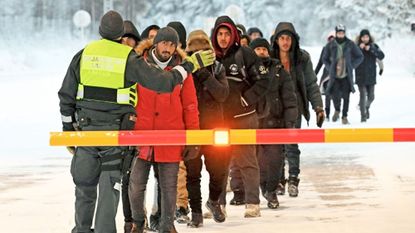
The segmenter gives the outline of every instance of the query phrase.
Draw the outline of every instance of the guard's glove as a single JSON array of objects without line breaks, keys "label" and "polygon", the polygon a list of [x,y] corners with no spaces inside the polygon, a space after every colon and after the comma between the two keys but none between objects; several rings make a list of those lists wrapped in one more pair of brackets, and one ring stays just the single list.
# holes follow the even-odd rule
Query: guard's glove
[{"label": "guard's glove", "polygon": [[193,65],[193,69],[191,72],[193,73],[201,68],[209,66],[213,64],[215,60],[216,59],[215,54],[212,50],[201,50],[192,54],[191,56],[187,56],[185,59],[185,61],[189,62]]},{"label": "guard's glove", "polygon": [[200,148],[200,146],[190,145],[187,146],[186,145],[182,155],[183,159],[183,161],[187,162],[188,161],[195,159],[199,156]]},{"label": "guard's glove", "polygon": [[380,77],[383,73],[383,69],[380,69],[379,72]]},{"label": "guard's glove", "polygon": [[73,146],[68,146],[66,147],[70,154],[71,153],[73,155],[75,155],[75,150],[77,149]]},{"label": "guard's glove", "polygon": [[325,115],[324,111],[322,107],[316,107],[315,111],[316,113],[317,126],[320,128],[321,128],[325,119]]}]

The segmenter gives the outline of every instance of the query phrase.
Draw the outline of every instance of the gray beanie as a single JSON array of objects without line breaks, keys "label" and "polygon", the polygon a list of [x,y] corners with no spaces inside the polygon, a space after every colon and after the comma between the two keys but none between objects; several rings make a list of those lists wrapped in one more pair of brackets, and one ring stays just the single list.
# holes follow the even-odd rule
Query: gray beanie
[{"label": "gray beanie", "polygon": [[177,34],[176,30],[171,27],[167,26],[160,29],[157,33],[154,39],[153,44],[156,44],[162,41],[169,41],[178,45],[179,39],[178,32]]},{"label": "gray beanie", "polygon": [[114,40],[118,39],[123,36],[124,32],[124,29],[123,20],[121,16],[118,12],[110,10],[101,19],[100,25],[99,28],[99,32],[102,37],[109,40]]}]

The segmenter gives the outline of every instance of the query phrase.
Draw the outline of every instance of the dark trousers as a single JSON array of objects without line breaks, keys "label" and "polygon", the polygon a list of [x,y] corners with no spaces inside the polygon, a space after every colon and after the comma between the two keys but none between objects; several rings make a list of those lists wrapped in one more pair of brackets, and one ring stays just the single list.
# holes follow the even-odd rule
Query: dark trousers
[{"label": "dark trousers", "polygon": [[151,166],[156,166],[158,173],[158,180],[161,191],[161,216],[159,232],[170,232],[174,225],[174,217],[176,206],[177,184],[177,177],[179,166],[179,162],[171,163],[155,163],[136,158],[133,163],[130,179],[129,190],[129,194],[132,211],[133,220],[138,226],[143,226],[146,215],[144,208],[145,191]]},{"label": "dark trousers", "polygon": [[[201,155],[204,154],[204,161],[205,165],[210,177],[209,182],[209,199],[213,201],[218,201],[221,194],[226,184],[227,176],[227,170],[229,166],[229,157],[228,148],[226,147],[202,146],[201,151]],[[190,207],[193,213],[202,213],[201,181],[202,159],[200,155],[198,158],[185,162],[187,170],[187,188],[189,195],[189,201]]]},{"label": "dark trousers", "polygon": [[[285,147],[286,158],[288,162],[289,168],[289,176],[295,177],[299,177],[298,176],[300,172],[300,156],[301,150],[300,152],[298,144],[286,144]],[[300,129],[302,120],[302,115],[299,115],[297,119],[295,124],[295,128]],[[284,168],[281,172],[281,178],[285,177],[284,170]],[[284,162],[283,165],[284,167]]]},{"label": "dark trousers", "polygon": [[335,110],[340,112],[341,106],[341,101],[343,98],[343,104],[342,117],[347,117],[348,115],[349,105],[349,101],[351,89],[349,82],[347,77],[340,79],[336,78],[333,85],[331,94],[333,101]]},{"label": "dark trousers", "polygon": [[375,85],[358,85],[360,96],[359,104],[360,108],[361,116],[364,117],[368,117],[366,116],[366,112],[370,107],[370,106],[373,101],[375,97],[374,93],[375,87]]},{"label": "dark trousers", "polygon": [[[245,204],[260,204],[259,195],[259,167],[256,154],[256,145],[235,145],[230,147],[230,152],[232,168],[231,175],[231,185],[233,177],[232,176],[233,172],[240,172],[240,176],[243,184],[243,188],[245,195]],[[230,127],[233,129],[258,129],[258,119],[256,114],[252,114],[247,116],[234,119],[231,120]],[[222,193],[220,203],[225,205],[226,201],[226,189]]]},{"label": "dark trousers", "polygon": [[330,95],[331,94],[326,93],[325,96],[325,111],[326,117],[329,117],[330,115],[331,103],[331,99],[332,99]]},{"label": "dark trousers", "polygon": [[258,158],[260,169],[260,184],[263,195],[266,192],[275,192],[281,176],[283,164],[285,159],[283,151],[283,145],[258,145],[259,152],[258,153]]},{"label": "dark trousers", "polygon": [[71,173],[75,186],[75,226],[72,230],[72,233],[92,233],[91,228],[94,216],[95,208],[96,207],[94,232],[101,233],[105,233],[116,232],[116,226],[115,219],[119,200],[121,185],[121,169],[105,170],[104,166],[120,167],[121,159],[116,159],[111,161],[103,162],[104,157],[121,155],[122,151],[121,147],[78,147],[72,159],[71,168]]}]

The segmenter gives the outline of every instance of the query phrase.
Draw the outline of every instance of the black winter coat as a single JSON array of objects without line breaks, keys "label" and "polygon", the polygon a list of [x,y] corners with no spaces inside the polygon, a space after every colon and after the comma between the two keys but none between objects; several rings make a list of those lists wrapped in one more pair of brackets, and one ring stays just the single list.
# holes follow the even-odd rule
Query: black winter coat
[{"label": "black winter coat", "polygon": [[229,87],[228,82],[226,78],[225,70],[222,64],[216,61],[215,64],[211,66],[202,69],[192,74],[196,90],[197,97],[198,101],[200,125],[200,129],[211,129],[215,128],[224,127],[223,107],[222,104],[227,99],[229,92]]},{"label": "black winter coat", "polygon": [[[363,55],[359,48],[354,42],[347,38],[346,37],[344,48],[343,54],[345,59],[346,65],[347,78],[349,83],[351,92],[353,93],[355,92],[354,83],[353,70],[357,68],[359,64],[363,61]],[[335,39],[327,44],[324,50],[323,55],[323,61],[324,65],[328,68],[329,72],[330,79],[326,91],[327,93],[331,93],[336,77],[337,53],[338,44]]]},{"label": "black winter coat", "polygon": [[297,98],[295,92],[293,81],[288,73],[284,69],[280,61],[279,60],[270,58],[267,62],[263,60],[264,66],[268,69],[271,82],[270,88],[266,97],[270,104],[270,114],[266,117],[260,120],[260,128],[277,128],[292,127],[297,119],[298,113]]},{"label": "black winter coat", "polygon": [[376,63],[376,59],[382,60],[384,58],[384,54],[376,43],[372,43],[368,46],[370,46],[369,50],[361,49],[362,52],[364,57],[363,62],[357,67],[355,71],[356,75],[356,81],[355,81],[357,85],[375,85],[376,83],[376,77],[377,73],[376,68],[377,70]]}]

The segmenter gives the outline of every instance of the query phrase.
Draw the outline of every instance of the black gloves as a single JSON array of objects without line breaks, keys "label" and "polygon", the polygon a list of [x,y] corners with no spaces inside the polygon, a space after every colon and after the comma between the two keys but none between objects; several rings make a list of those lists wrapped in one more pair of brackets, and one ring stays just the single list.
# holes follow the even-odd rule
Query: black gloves
[{"label": "black gloves", "polygon": [[193,76],[194,78],[194,79],[198,80],[202,83],[209,79],[210,78],[212,74],[205,68],[201,68],[201,69],[195,72]]},{"label": "black gloves", "polygon": [[75,154],[76,147],[72,146],[68,146],[66,147],[70,154],[71,153],[72,155],[76,155]]},{"label": "black gloves", "polygon": [[187,162],[188,161],[195,159],[199,156],[200,148],[200,146],[190,145],[187,146],[186,145],[182,155],[183,159],[183,161]]},{"label": "black gloves", "polygon": [[380,69],[379,72],[380,77],[383,73],[383,69]]},{"label": "black gloves", "polygon": [[316,107],[315,111],[316,113],[316,117],[317,125],[320,129],[321,128],[325,119],[325,116],[324,111],[322,107]]}]

